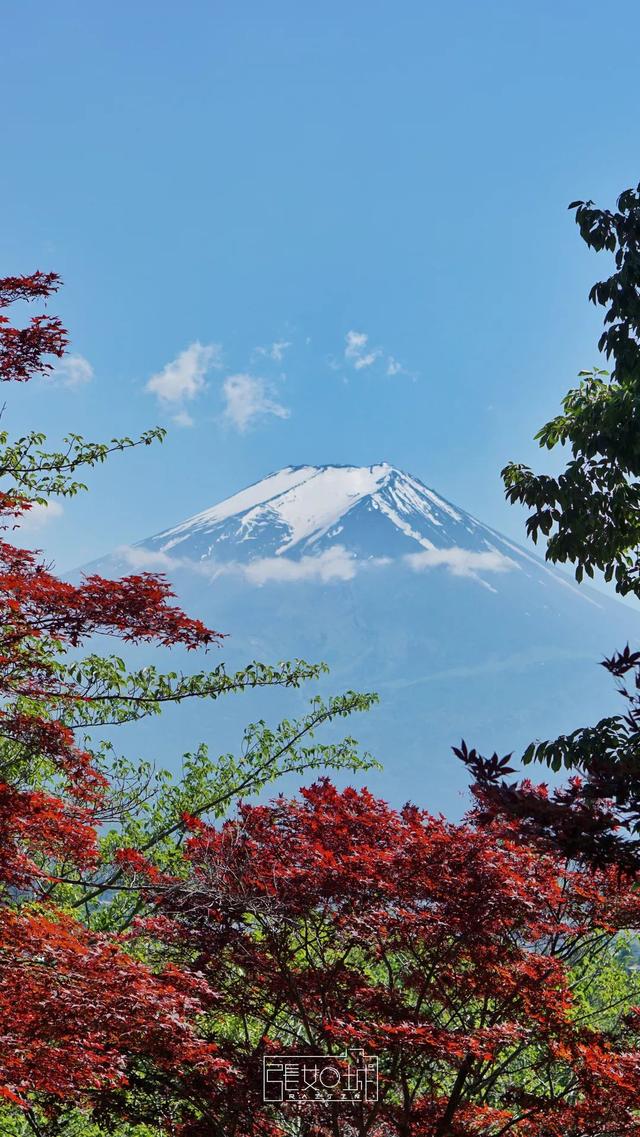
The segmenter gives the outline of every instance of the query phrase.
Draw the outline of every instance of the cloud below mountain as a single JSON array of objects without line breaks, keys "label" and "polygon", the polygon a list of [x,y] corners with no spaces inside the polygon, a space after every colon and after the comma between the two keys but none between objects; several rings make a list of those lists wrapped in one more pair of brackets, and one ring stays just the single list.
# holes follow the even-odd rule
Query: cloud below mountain
[{"label": "cloud below mountain", "polygon": [[123,546],[116,551],[131,568],[141,571],[152,571],[166,573],[181,569],[212,580],[224,575],[242,576],[249,583],[258,586],[274,581],[290,582],[303,581],[318,581],[322,583],[351,580],[363,566],[343,546],[334,546],[317,555],[305,556],[296,560],[284,557],[262,557],[246,563],[232,562],[199,561],[182,557],[172,556],[163,551],[151,550],[138,546]]},{"label": "cloud below mountain", "polygon": [[336,545],[325,550],[318,555],[304,556],[297,560],[280,557],[260,558],[245,565],[235,565],[249,583],[261,585],[271,581],[317,581],[324,583],[335,581],[344,581],[353,579],[361,566],[355,558],[342,546]]},{"label": "cloud below mountain", "polygon": [[245,563],[234,561],[195,560],[137,546],[124,546],[117,550],[129,566],[137,570],[169,573],[181,569],[212,580],[224,575],[235,575],[258,587],[271,582],[312,582],[327,583],[353,580],[360,572],[395,564],[404,565],[417,572],[440,567],[458,577],[473,578],[483,583],[480,573],[504,573],[518,568],[515,562],[496,551],[479,552],[457,547],[430,550],[397,558],[385,557],[370,557],[361,561],[341,545],[334,545],[314,555],[304,555],[298,559],[282,556],[260,557]]},{"label": "cloud below mountain", "polygon": [[508,572],[518,567],[515,562],[496,550],[476,551],[456,547],[441,549],[432,549],[406,555],[403,560],[415,571],[419,572],[436,567],[445,566],[454,576],[476,576],[480,572]]}]

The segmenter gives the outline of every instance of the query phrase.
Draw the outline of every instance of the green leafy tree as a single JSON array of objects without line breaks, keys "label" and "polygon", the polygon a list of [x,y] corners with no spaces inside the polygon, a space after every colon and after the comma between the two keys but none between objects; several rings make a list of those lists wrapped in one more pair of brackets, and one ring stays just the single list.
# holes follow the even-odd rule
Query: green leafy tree
[{"label": "green leafy tree", "polygon": [[640,187],[621,193],[616,211],[597,209],[591,201],[572,203],[580,233],[589,248],[614,254],[615,270],[610,277],[593,285],[588,299],[605,309],[605,327],[597,346],[612,363],[610,372],[597,368],[579,373],[580,384],[568,392],[563,401],[563,413],[546,423],[536,435],[541,447],[552,449],[559,445],[571,448],[571,459],[558,477],[533,473],[527,466],[511,462],[502,470],[508,499],[531,508],[526,527],[535,542],[540,535],[547,540],[546,556],[549,561],[574,564],[577,579],[601,571],[607,581],[614,580],[618,593],[640,595],[640,358]]},{"label": "green leafy tree", "polygon": [[[579,383],[564,397],[562,413],[544,425],[535,436],[543,449],[565,448],[570,456],[559,475],[535,473],[525,465],[510,462],[502,472],[508,500],[528,507],[527,530],[533,541],[544,540],[549,562],[573,565],[577,580],[601,574],[620,594],[640,597],[640,186],[621,193],[614,211],[598,209],[591,200],[571,203],[582,238],[591,249],[614,255],[614,272],[591,288],[588,299],[604,310],[604,328],[597,347],[610,362],[610,371],[597,368],[579,373]],[[523,763],[540,762],[556,772],[566,768],[575,774],[568,785],[550,792],[525,782],[507,785],[505,775],[512,772],[510,757],[486,759],[463,744],[455,751],[472,772],[488,818],[500,811],[529,824],[531,834],[551,839],[569,856],[583,856],[598,864],[613,862],[634,873],[640,866],[640,653],[626,647],[602,663],[616,680],[625,703],[623,712],[549,741],[534,741],[523,754]]]}]

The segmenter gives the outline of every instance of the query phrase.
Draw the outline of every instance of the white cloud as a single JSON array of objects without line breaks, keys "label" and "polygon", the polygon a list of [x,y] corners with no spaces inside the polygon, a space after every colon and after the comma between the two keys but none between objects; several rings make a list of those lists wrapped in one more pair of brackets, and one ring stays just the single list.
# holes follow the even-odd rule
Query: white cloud
[{"label": "white cloud", "polygon": [[354,330],[349,330],[345,338],[346,345],[344,352],[345,359],[351,362],[355,369],[360,370],[371,366],[382,355],[382,350],[378,348],[367,350],[368,346],[368,335],[362,332],[358,332]]},{"label": "white cloud", "polygon": [[378,348],[361,356],[355,361],[354,366],[357,371],[370,366],[380,357],[381,352]]},{"label": "white cloud", "polygon": [[137,572],[142,572],[146,571],[165,574],[169,576],[178,570],[185,570],[199,577],[203,577],[210,582],[225,574],[237,574],[245,568],[235,563],[224,563],[211,560],[195,560],[187,557],[173,556],[162,550],[155,550],[137,546],[131,546],[123,545],[116,549],[116,555],[120,556],[128,566]]},{"label": "white cloud", "polygon": [[270,581],[318,581],[323,583],[339,580],[346,581],[354,578],[359,567],[356,559],[341,546],[334,546],[315,556],[304,556],[298,561],[280,557],[274,557],[257,559],[242,567],[243,576],[253,584],[261,585]]},{"label": "white cloud", "polygon": [[[369,343],[369,334],[351,329],[345,337],[344,360],[349,363],[357,372],[370,367],[380,360],[386,355],[386,360],[383,365],[387,376],[406,375],[417,379],[416,374],[408,371],[400,361],[381,347],[372,348]],[[331,360],[330,364],[334,369],[338,367]]]},{"label": "white cloud", "polygon": [[267,385],[264,380],[246,373],[239,373],[226,377],[223,386],[223,395],[225,403],[224,418],[239,431],[244,433],[254,421],[270,415],[284,419],[290,417],[290,410],[270,397]]},{"label": "white cloud", "polygon": [[446,567],[454,576],[477,577],[479,572],[494,572],[501,573],[510,571],[517,567],[514,561],[495,550],[477,552],[454,546],[447,549],[432,549],[406,555],[403,560],[415,571],[421,571],[440,566]]},{"label": "white cloud", "polygon": [[194,420],[190,414],[185,410],[181,410],[172,417],[172,420],[176,425],[187,428],[194,426]]},{"label": "white cloud", "polygon": [[145,391],[156,395],[160,402],[165,405],[175,405],[192,400],[206,388],[205,378],[210,369],[220,366],[220,354],[221,350],[219,345],[204,345],[197,341],[190,345],[160,371],[152,376],[146,384]]},{"label": "white cloud", "polygon": [[494,591],[481,577],[480,573],[505,573],[518,568],[516,563],[496,550],[474,551],[455,546],[447,549],[431,549],[407,555],[395,561],[388,557],[359,559],[341,545],[334,545],[315,555],[306,555],[297,560],[284,556],[263,557],[242,564],[236,561],[220,562],[172,556],[161,550],[152,550],[140,547],[123,546],[117,551],[131,567],[138,571],[172,572],[179,569],[188,571],[211,581],[225,575],[240,576],[252,585],[261,586],[270,582],[296,582],[303,581],[325,583],[353,580],[358,573],[403,563],[417,573],[441,566],[455,576],[473,579]]},{"label": "white cloud", "polygon": [[130,567],[142,571],[162,572],[184,566],[185,562],[171,557],[163,551],[146,549],[142,547],[128,546],[119,546],[115,552],[115,556],[121,556]]},{"label": "white cloud", "polygon": [[354,330],[347,331],[345,339],[346,343],[345,352],[345,358],[351,358],[358,357],[362,349],[366,347],[368,340],[368,335]]},{"label": "white cloud", "polygon": [[90,362],[83,356],[79,354],[72,354],[64,357],[54,368],[52,377],[59,380],[64,386],[76,387],[90,382],[94,376],[94,371]]},{"label": "white cloud", "polygon": [[[224,575],[243,576],[249,583],[259,586],[272,581],[318,581],[324,583],[339,580],[351,580],[364,565],[341,546],[334,546],[315,556],[303,556],[299,561],[280,556],[260,558],[247,563],[206,561],[172,556],[160,550],[152,550],[140,547],[122,546],[117,551],[133,569],[144,571],[171,572],[171,570],[184,569],[211,580]],[[389,563],[381,557],[378,561],[368,561],[365,565]]]},{"label": "white cloud", "polygon": [[268,347],[259,347],[255,349],[258,355],[269,358],[275,362],[281,362],[287,349],[292,346],[290,341],[279,340],[274,342]]},{"label": "white cloud", "polygon": [[30,509],[19,519],[18,524],[19,528],[22,533],[30,533],[39,531],[56,519],[62,516],[64,511],[62,504],[56,501],[50,501],[46,504],[38,503],[34,503]]}]

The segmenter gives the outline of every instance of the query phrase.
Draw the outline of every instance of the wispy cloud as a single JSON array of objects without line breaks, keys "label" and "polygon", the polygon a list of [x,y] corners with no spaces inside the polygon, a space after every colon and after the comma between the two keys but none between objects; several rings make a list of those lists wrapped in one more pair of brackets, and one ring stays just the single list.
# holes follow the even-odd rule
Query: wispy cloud
[{"label": "wispy cloud", "polygon": [[244,372],[228,376],[224,381],[223,387],[224,409],[224,418],[229,424],[242,433],[257,421],[269,416],[285,419],[290,416],[290,409],[276,401],[272,396],[268,385],[264,379]]},{"label": "wispy cloud", "polygon": [[261,585],[271,581],[291,582],[298,581],[317,581],[323,583],[340,580],[345,581],[353,579],[358,571],[358,561],[341,546],[334,546],[315,556],[304,556],[299,560],[286,559],[282,557],[260,558],[239,567],[245,578],[253,584]]},{"label": "wispy cloud", "polygon": [[56,364],[51,374],[53,379],[57,380],[63,385],[69,387],[77,387],[88,383],[94,378],[94,371],[90,361],[80,354],[72,354],[64,357],[60,362]]},{"label": "wispy cloud", "polygon": [[[305,556],[297,560],[280,556],[258,558],[248,563],[195,560],[170,555],[161,550],[152,550],[141,547],[123,546],[117,550],[129,566],[136,569],[170,573],[180,568],[212,580],[224,575],[240,576],[257,587],[270,582],[318,581],[324,583],[341,580],[351,580],[364,565],[360,562],[342,546],[336,545],[317,555]],[[376,561],[366,561],[366,567],[389,562],[380,558]]]},{"label": "wispy cloud", "polygon": [[40,531],[62,516],[64,511],[62,504],[56,501],[50,501],[46,504],[40,503],[34,503],[28,511],[19,520],[18,527],[21,533],[27,534]]},{"label": "wispy cloud", "polygon": [[282,362],[286,350],[292,346],[291,341],[279,340],[273,342],[269,347],[260,346],[255,349],[256,355],[268,358],[275,362]]},{"label": "wispy cloud", "polygon": [[357,358],[366,347],[368,340],[368,334],[351,330],[346,333],[345,339],[346,345],[344,354],[346,358]]},{"label": "wispy cloud", "polygon": [[172,416],[172,421],[177,425],[184,428],[189,428],[194,426],[194,418],[185,410],[183,409]]},{"label": "wispy cloud", "polygon": [[178,558],[172,557],[160,550],[151,550],[143,547],[123,545],[116,549],[116,555],[122,557],[128,566],[134,569],[142,571],[169,572],[177,568],[194,567],[197,563]]},{"label": "wispy cloud", "polygon": [[401,374],[410,374],[398,360],[390,354],[387,358],[386,374],[389,376],[393,376]]},{"label": "wispy cloud", "polygon": [[141,547],[123,547],[117,551],[130,566],[136,569],[170,573],[179,569],[188,571],[211,580],[227,575],[240,576],[252,585],[259,586],[272,582],[296,582],[301,581],[325,583],[353,580],[357,574],[383,568],[392,564],[405,565],[416,573],[440,567],[457,577],[471,578],[491,589],[481,574],[504,573],[518,569],[516,563],[497,551],[490,550],[478,552],[458,547],[428,550],[406,555],[398,559],[383,557],[360,560],[341,545],[334,545],[315,555],[305,555],[298,559],[281,556],[263,557],[245,563],[234,561],[195,560],[173,556],[160,550],[151,550]]},{"label": "wispy cloud", "polygon": [[351,330],[346,333],[344,355],[346,360],[350,362],[357,371],[370,367],[382,356],[382,348],[370,349],[369,344],[369,336],[365,333]]},{"label": "wispy cloud", "polygon": [[480,572],[505,573],[517,568],[515,562],[496,550],[474,551],[455,546],[446,549],[432,549],[406,555],[403,560],[415,571],[419,572],[438,567],[445,567],[455,576],[477,577]]},{"label": "wispy cloud", "polygon": [[[401,362],[394,356],[388,353],[381,347],[372,347],[367,333],[351,329],[345,335],[344,362],[357,371],[367,369],[376,364],[383,365],[387,376],[407,375],[415,379],[416,374],[407,370]],[[333,369],[338,369],[339,365],[331,359],[330,364]]]},{"label": "wispy cloud", "polygon": [[183,350],[177,357],[149,379],[145,388],[147,392],[154,394],[164,407],[177,407],[182,403],[195,399],[206,387],[206,376],[211,369],[220,367],[220,346],[214,344],[204,345],[196,341]]}]

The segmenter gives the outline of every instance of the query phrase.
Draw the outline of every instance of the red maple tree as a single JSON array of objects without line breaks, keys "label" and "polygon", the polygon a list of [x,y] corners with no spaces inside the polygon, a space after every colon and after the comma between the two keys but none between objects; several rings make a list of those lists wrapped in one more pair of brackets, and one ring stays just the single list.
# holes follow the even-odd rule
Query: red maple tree
[{"label": "red maple tree", "polygon": [[[99,632],[128,641],[199,647],[214,643],[220,636],[172,605],[167,582],[148,573],[111,582],[92,575],[77,586],[59,579],[46,568],[38,554],[16,547],[4,538],[0,542],[0,1095],[31,1113],[32,1096],[47,1095],[50,1100],[80,1101],[98,1088],[124,1082],[128,1065],[141,1051],[177,1071],[186,1064],[223,1078],[226,1067],[211,1045],[196,1038],[189,1023],[199,999],[198,983],[170,967],[157,974],[129,956],[117,939],[90,931],[48,899],[48,892],[61,877],[92,868],[97,860],[96,827],[107,807],[109,786],[92,753],[79,744],[61,709],[85,706],[89,697],[64,661],[65,653]],[[32,504],[40,486],[60,486],[83,460],[100,460],[109,447],[97,447],[91,455],[75,444],[66,455],[47,455],[37,448],[39,436],[32,436],[0,453],[0,469],[5,485],[0,496],[0,527],[6,532]],[[52,368],[47,356],[61,357],[68,340],[59,320],[40,315],[21,328],[0,313],[0,380],[25,381]],[[58,286],[56,275],[39,273],[0,280],[0,310],[17,301],[44,299]]]},{"label": "red maple tree", "polygon": [[[195,820],[186,851],[188,879],[154,878],[158,912],[139,931],[164,942],[170,958],[208,980],[211,995],[202,1036],[214,1040],[237,1074],[226,1086],[194,1074],[186,1098],[174,1087],[183,1130],[190,1134],[302,1134],[311,1137],[507,1137],[583,1137],[640,1133],[640,1058],[637,1011],[607,1005],[607,996],[583,998],[598,982],[602,946],[621,928],[639,925],[640,894],[611,873],[593,874],[523,843],[517,824],[478,827],[473,817],[456,825],[408,806],[398,813],[363,789],[339,791],[323,779],[294,800],[279,799],[266,806],[244,806],[236,819],[216,828]],[[265,1055],[342,1055],[351,1048],[379,1058],[379,1099],[367,1101],[264,1104],[261,1063]],[[129,1117],[148,1118],[150,1081],[132,1081],[128,1099]],[[144,860],[131,854],[131,878],[144,879]]]}]

